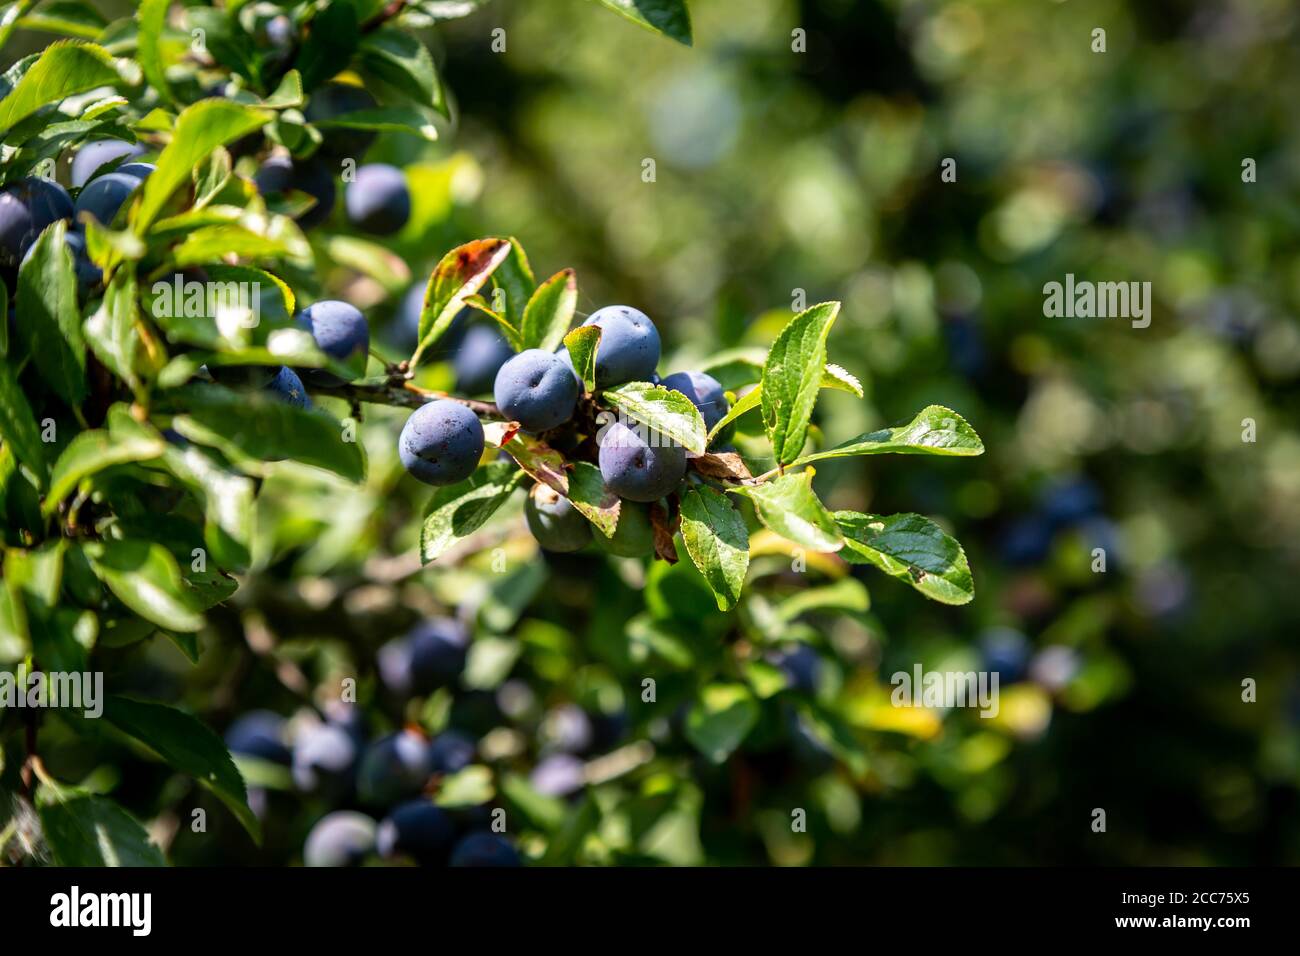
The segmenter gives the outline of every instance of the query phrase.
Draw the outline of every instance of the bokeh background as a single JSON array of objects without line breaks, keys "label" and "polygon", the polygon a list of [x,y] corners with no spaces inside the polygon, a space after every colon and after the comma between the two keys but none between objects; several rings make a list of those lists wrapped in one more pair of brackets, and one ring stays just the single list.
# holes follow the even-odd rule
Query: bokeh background
[{"label": "bokeh background", "polygon": [[[823,462],[816,484],[831,507],[932,514],[967,547],[977,599],[961,609],[935,606],[896,582],[815,560],[800,574],[777,548],[755,560],[753,597],[726,619],[684,569],[537,555],[518,515],[449,562],[421,571],[412,557],[424,492],[402,476],[391,443],[402,413],[369,412],[370,479],[362,491],[289,466],[263,489],[259,567],[215,621],[197,669],[162,643],[109,680],[186,703],[219,728],[253,707],[289,714],[356,674],[379,725],[409,720],[473,733],[494,769],[496,797],[528,823],[524,846],[552,862],[774,864],[1300,864],[1300,547],[1300,206],[1300,133],[1293,92],[1300,87],[1300,8],[1287,1],[702,0],[694,4],[694,48],[672,44],[576,1],[502,0],[428,33],[457,117],[436,146],[388,136],[371,153],[416,171],[418,220],[391,245],[419,280],[451,245],[482,235],[519,236],[539,277],[576,266],[583,313],[614,301],[642,307],[661,328],[670,372],[723,349],[765,347],[790,315],[792,298],[843,300],[829,355],[864,381],[867,398],[823,392],[817,423],[832,444],[939,402],[963,413],[989,449],[977,460],[882,457]],[[259,851],[215,808],[207,835],[179,828],[190,805],[212,803],[153,765],[80,766],[69,738],[62,773],[120,775],[118,795],[168,838],[175,863],[295,862],[304,832],[321,813],[271,772],[255,780],[268,838]],[[673,694],[760,651],[799,641],[818,652],[818,690],[803,700],[772,696],[747,741],[722,766],[707,763],[682,737]],[[458,613],[474,623],[478,651],[462,691],[394,707],[373,677],[373,649],[427,614]],[[557,747],[556,716],[577,705],[601,733],[586,758],[621,755],[592,774],[571,834],[556,835],[554,806],[525,785],[535,763]],[[928,669],[999,669],[1003,680],[1000,716],[890,708],[888,675],[920,663]],[[1150,281],[1153,322],[1043,317],[1043,285],[1068,274],[1095,281]],[[314,278],[365,303],[400,348],[401,265],[385,276],[340,269]],[[642,677],[659,680],[660,703],[639,701]],[[790,832],[791,809],[807,810],[808,833]],[[1106,810],[1107,832],[1092,832],[1094,808]],[[956,159],[956,182],[940,181],[946,157]],[[805,30],[807,52],[792,52],[792,30]],[[506,52],[490,48],[494,28],[505,28]],[[1106,52],[1092,51],[1096,27],[1106,29]]]}]

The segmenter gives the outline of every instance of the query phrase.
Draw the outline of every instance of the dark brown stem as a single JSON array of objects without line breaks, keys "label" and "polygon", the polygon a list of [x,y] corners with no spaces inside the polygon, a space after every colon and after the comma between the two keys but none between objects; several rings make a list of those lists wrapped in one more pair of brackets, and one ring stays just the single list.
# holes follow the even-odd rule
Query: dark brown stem
[{"label": "dark brown stem", "polygon": [[410,408],[418,408],[434,400],[447,399],[464,405],[483,417],[504,420],[504,416],[494,403],[464,398],[434,390],[424,389],[395,377],[386,382],[374,384],[347,384],[335,387],[314,386],[309,390],[315,394],[340,398],[353,403],[360,402]]}]

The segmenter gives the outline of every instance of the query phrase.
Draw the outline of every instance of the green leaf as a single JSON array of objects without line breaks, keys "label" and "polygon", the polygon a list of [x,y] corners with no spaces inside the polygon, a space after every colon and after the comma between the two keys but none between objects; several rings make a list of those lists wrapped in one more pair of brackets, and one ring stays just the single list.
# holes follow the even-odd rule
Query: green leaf
[{"label": "green leaf", "polygon": [[121,267],[113,274],[99,307],[85,322],[83,326],[86,341],[100,362],[135,391],[140,390],[140,382],[134,368],[140,344],[138,328],[138,292],[134,268]]},{"label": "green leaf", "polygon": [[250,261],[284,258],[304,263],[310,262],[311,250],[299,228],[290,217],[282,215],[264,217],[251,229],[249,223],[215,225],[194,229],[172,253],[175,266],[207,265],[227,261],[231,255]]},{"label": "green leaf", "polygon": [[925,408],[908,424],[864,434],[826,450],[803,456],[795,461],[794,466],[825,459],[887,453],[916,454],[950,456],[976,456],[983,453],[984,445],[975,430],[957,413],[943,406],[933,405]]},{"label": "green leaf", "polygon": [[[801,589],[780,603],[775,609],[777,617],[783,622],[789,622],[806,613],[818,611],[833,611],[845,614],[862,614],[870,609],[870,596],[864,585],[855,578],[846,576],[828,585]],[[847,556],[848,551],[844,550],[841,555]]]},{"label": "green leaf", "polygon": [[825,373],[827,336],[839,310],[839,302],[817,304],[797,315],[782,331],[768,353],[762,380],[762,403],[764,423],[778,463],[788,463],[797,458],[803,446],[815,401]]},{"label": "green leaf", "polygon": [[115,867],[166,866],[166,860],[141,824],[124,809],[108,798],[87,794],[65,799],[57,799],[38,807],[45,840],[57,865],[67,867]]},{"label": "green leaf", "polygon": [[223,99],[210,98],[199,101],[185,108],[176,119],[171,142],[158,157],[155,170],[144,183],[141,198],[132,218],[133,227],[138,235],[144,235],[157,218],[174,192],[191,181],[192,170],[200,165],[215,149],[258,129],[274,117],[271,112]]},{"label": "green leaf", "polygon": [[255,521],[255,484],[252,479],[226,467],[204,448],[195,444],[189,444],[182,448],[168,445],[163,457],[164,464],[176,478],[189,486],[203,499],[205,516],[204,539],[216,562],[223,567],[240,571],[250,563]]},{"label": "green leaf", "polygon": [[348,2],[334,2],[320,10],[311,22],[311,29],[294,64],[302,74],[304,87],[311,91],[344,68],[356,50],[361,37],[355,4]]},{"label": "green leaf", "polygon": [[67,222],[57,221],[42,233],[19,271],[16,301],[16,325],[42,378],[71,407],[79,407],[88,393],[85,378],[85,348],[76,296],[77,286],[72,256],[66,244]]},{"label": "green leaf", "polygon": [[16,372],[8,357],[0,357],[0,437],[6,449],[11,450],[17,461],[31,470],[40,487],[44,488],[48,472],[48,462],[36,419],[25,394],[18,383]]},{"label": "green leaf", "polygon": [[161,51],[161,39],[172,0],[141,0],[136,15],[138,24],[137,45],[137,58],[149,84],[166,103],[175,103],[174,98],[166,78]]},{"label": "green leaf", "polygon": [[444,778],[434,802],[442,807],[461,807],[478,806],[488,803],[495,795],[491,769],[482,765],[470,765]]},{"label": "green leaf", "polygon": [[826,388],[831,388],[847,392],[859,398],[864,398],[864,391],[859,379],[840,366],[828,362],[825,367],[821,387]]},{"label": "green leaf", "polygon": [[506,773],[502,779],[501,790],[503,796],[521,816],[527,825],[540,830],[551,832],[559,828],[564,819],[565,805],[563,800],[538,793],[532,786],[526,777],[512,773]]},{"label": "green leaf", "polygon": [[0,100],[0,132],[8,132],[15,124],[36,112],[42,107],[78,93],[103,86],[137,85],[140,81],[140,70],[132,61],[116,59],[100,46],[79,41],[57,41],[46,48],[4,98]]},{"label": "green leaf", "polygon": [[0,314],[6,315],[6,321],[0,324],[0,357],[7,356],[9,349],[9,324],[7,320],[9,300],[8,286],[4,280],[0,278]]},{"label": "green leaf", "polygon": [[568,333],[563,340],[576,374],[583,383],[584,392],[589,394],[595,391],[595,362],[602,331],[599,326],[592,325],[579,327]]},{"label": "green leaf", "polygon": [[718,434],[740,417],[760,405],[762,400],[762,387],[761,382],[738,399],[709,432],[706,441],[711,444]]},{"label": "green leaf", "polygon": [[280,81],[277,87],[262,103],[264,107],[278,110],[303,107],[305,100],[301,74],[296,70],[290,69]]},{"label": "green leaf", "polygon": [[537,288],[526,305],[520,330],[522,349],[540,349],[551,353],[561,344],[572,320],[577,302],[577,287],[574,269],[565,269],[545,281]]},{"label": "green leaf", "polygon": [[342,235],[328,237],[325,246],[331,260],[340,265],[352,268],[375,280],[391,294],[405,290],[411,279],[410,270],[403,259],[380,244],[358,237]]},{"label": "green leaf", "polygon": [[511,242],[497,237],[473,241],[456,248],[445,255],[435,268],[427,285],[419,325],[419,343],[410,361],[412,367],[417,365],[424,352],[446,332],[467,298],[477,293],[493,272],[510,254]]},{"label": "green leaf", "polygon": [[646,28],[664,35],[687,46],[692,46],[692,28],[686,0],[598,0],[601,4],[628,19]]},{"label": "green leaf", "polygon": [[520,350],[518,331],[522,325],[525,309],[536,287],[536,281],[527,257],[521,244],[516,238],[510,237],[511,252],[494,273],[493,279],[496,286],[503,291],[505,298],[505,322],[516,331],[516,337],[511,342],[516,351]]},{"label": "green leaf", "polygon": [[687,490],[681,500],[681,533],[688,553],[714,593],[720,610],[728,611],[738,602],[749,564],[749,536],[744,521],[726,496],[707,486]]},{"label": "green leaf", "polygon": [[658,385],[642,382],[632,382],[601,392],[602,400],[624,412],[635,421],[685,447],[689,451],[702,455],[707,448],[706,431],[703,419],[695,405],[682,393]]},{"label": "green leaf", "polygon": [[423,42],[413,34],[395,27],[382,27],[362,37],[359,47],[360,62],[363,68],[420,103],[447,115],[445,100],[432,57]]},{"label": "green leaf", "polygon": [[[24,15],[17,22],[17,27],[28,30],[37,30],[85,40],[95,40],[108,24],[101,14],[87,3],[70,0],[57,0],[46,4],[39,10]],[[10,9],[34,6],[32,3],[12,4]],[[6,10],[6,19],[11,11]]]},{"label": "green leaf", "polygon": [[339,128],[401,133],[418,135],[430,142],[437,141],[437,131],[427,114],[416,107],[407,105],[395,105],[356,111],[339,115],[326,120],[317,120],[312,124],[320,129]]},{"label": "green leaf", "polygon": [[143,436],[134,436],[124,440],[101,428],[79,433],[68,445],[55,464],[42,511],[47,515],[54,513],[64,498],[73,491],[82,480],[105,469],[128,462],[149,460],[161,456],[167,445],[161,438],[154,439]]},{"label": "green leaf", "polygon": [[573,864],[588,835],[596,830],[600,822],[600,810],[593,797],[588,795],[569,811],[563,823],[549,841],[545,852],[538,862],[539,866],[561,866]]},{"label": "green leaf", "polygon": [[148,620],[164,628],[185,632],[198,631],[203,625],[203,616],[196,611],[174,557],[163,545],[140,540],[107,539],[102,541],[85,543],[84,550],[96,574],[126,606]]},{"label": "green leaf", "polygon": [[737,391],[744,386],[757,383],[761,380],[763,367],[767,353],[761,349],[750,347],[742,347],[723,351],[711,357],[699,365],[699,370],[711,376],[727,391]]},{"label": "green leaf", "polygon": [[[226,9],[214,6],[185,4],[184,34],[193,36],[195,30],[201,30],[206,53],[217,63],[229,69],[231,73],[250,81],[254,80],[256,73],[256,54],[248,34],[241,29],[235,17]],[[222,90],[223,96],[225,92],[223,81]]]},{"label": "green leaf", "polygon": [[973,579],[965,553],[960,544],[927,518],[916,514],[900,514],[885,516],[840,511],[833,515],[845,537],[845,547],[840,555],[850,563],[874,565],[893,577],[907,583],[928,597],[946,604],[959,605],[969,603],[974,597]]},{"label": "green leaf", "polygon": [[498,509],[522,481],[523,473],[508,462],[494,462],[480,468],[466,480],[437,490],[427,506],[421,529],[420,544],[422,563],[429,563],[441,555],[449,548],[481,527]]},{"label": "green leaf", "polygon": [[773,532],[795,543],[818,552],[831,552],[840,550],[845,544],[835,521],[816,496],[811,486],[814,473],[808,470],[784,475],[762,484],[729,487],[728,491],[749,497],[753,502],[760,521]]},{"label": "green leaf", "polygon": [[714,683],[703,688],[699,697],[688,714],[685,733],[688,739],[707,759],[716,764],[721,764],[734,752],[757,723],[760,715],[759,705],[748,688],[741,684]]},{"label": "green leaf", "polygon": [[598,467],[588,462],[573,462],[568,477],[567,496],[574,506],[606,537],[611,537],[616,532],[621,506],[621,500],[606,487]]},{"label": "green leaf", "polygon": [[247,801],[244,782],[220,738],[192,715],[160,703],[110,695],[105,703],[103,719],[119,730],[145,745],[173,768],[191,776],[218,796],[236,816],[255,841],[260,843],[260,826]]},{"label": "green leaf", "polygon": [[94,133],[130,141],[134,138],[132,132],[120,123],[118,117],[108,116],[98,119],[88,119],[51,123],[32,135],[25,135],[24,130],[31,123],[48,119],[42,114],[37,114],[11,131],[11,136],[17,143],[20,139],[23,145],[11,157],[6,164],[6,178],[11,181],[32,171],[43,162],[56,159],[62,152]]},{"label": "green leaf", "polygon": [[345,440],[343,425],[322,410],[291,407],[268,395],[256,392],[237,392],[215,386],[191,385],[181,391],[184,414],[177,414],[172,425],[180,434],[197,442],[258,460],[275,461],[291,458],[298,462],[322,468],[355,482],[364,479],[365,463],[359,442]]},{"label": "green leaf", "polygon": [[130,230],[115,230],[104,226],[91,216],[82,223],[86,238],[86,248],[89,258],[108,276],[122,261],[136,261],[143,257],[147,249],[146,244]]},{"label": "green leaf", "polygon": [[6,6],[0,17],[0,50],[7,44],[13,32],[25,16],[37,2],[37,0],[16,0]]},{"label": "green leaf", "polygon": [[222,191],[230,181],[232,176],[232,159],[229,151],[222,147],[218,147],[210,155],[206,161],[193,170],[194,191],[194,199],[191,209],[201,210],[211,203]]}]

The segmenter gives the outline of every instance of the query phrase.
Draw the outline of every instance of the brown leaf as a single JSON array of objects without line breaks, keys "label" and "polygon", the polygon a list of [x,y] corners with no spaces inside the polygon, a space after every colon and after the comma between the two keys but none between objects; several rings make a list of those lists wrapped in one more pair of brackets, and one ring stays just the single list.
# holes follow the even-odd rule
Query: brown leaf
[{"label": "brown leaf", "polygon": [[751,482],[753,477],[739,454],[732,452],[721,452],[719,453],[709,453],[688,459],[689,463],[702,475],[710,478],[740,482]]},{"label": "brown leaf", "polygon": [[540,440],[519,431],[501,446],[519,465],[527,473],[536,480],[546,484],[565,496],[569,495],[569,479],[565,469],[565,460],[563,455]]},{"label": "brown leaf", "polygon": [[675,495],[669,499],[671,512],[659,502],[652,503],[649,510],[652,525],[656,558],[675,564],[678,560],[674,539],[680,524],[679,504]]},{"label": "brown leaf", "polygon": [[512,421],[508,422],[494,421],[482,424],[486,444],[493,447],[502,448],[511,441],[520,428],[520,423]]}]

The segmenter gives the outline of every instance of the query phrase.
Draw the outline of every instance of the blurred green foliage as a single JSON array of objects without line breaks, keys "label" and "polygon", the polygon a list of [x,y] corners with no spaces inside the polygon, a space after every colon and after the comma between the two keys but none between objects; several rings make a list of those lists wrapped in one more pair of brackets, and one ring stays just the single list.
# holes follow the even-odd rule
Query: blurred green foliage
[{"label": "blurred green foliage", "polygon": [[[977,463],[867,459],[822,462],[817,484],[832,506],[884,511],[906,508],[949,516],[966,546],[979,590],[975,604],[956,610],[918,604],[907,590],[876,584],[866,621],[814,628],[841,653],[844,688],[874,685],[914,662],[976,666],[980,641],[1010,628],[1037,648],[1070,647],[1079,657],[1073,677],[1045,695],[1004,689],[1004,722],[948,715],[935,739],[890,744],[858,774],[773,768],[759,748],[707,782],[704,859],[732,862],[976,862],[1247,863],[1300,861],[1300,676],[1294,642],[1300,459],[1296,424],[1300,347],[1294,89],[1297,10],[1287,2],[1077,4],[718,0],[694,10],[695,48],[650,42],[596,16],[556,22],[543,3],[492,8],[446,31],[446,67],[462,118],[455,145],[482,161],[484,189],[464,234],[509,230],[526,238],[535,262],[576,265],[588,311],[607,301],[633,301],[654,317],[678,351],[670,371],[715,348],[765,343],[787,313],[764,311],[805,289],[808,301],[844,300],[831,354],[865,380],[869,402],[828,393],[819,423],[832,443],[936,401],[958,409],[979,428],[989,450]],[[1117,319],[1045,319],[1042,286],[1069,274],[1098,281],[1151,281],[1155,316],[1146,330]],[[1094,513],[1069,524],[1048,517],[1079,480],[1097,496]],[[811,837],[790,835],[787,807],[809,806]],[[506,54],[491,54],[481,35],[500,22],[511,38]],[[1109,834],[1089,831],[1091,808],[1108,810]],[[1258,703],[1242,703],[1243,679],[1259,683]],[[1106,573],[1092,573],[1092,548],[1106,548]],[[943,158],[956,158],[957,182],[941,181]],[[1106,29],[1107,52],[1092,52],[1094,28]],[[806,31],[806,53],[791,53],[793,30]],[[644,159],[655,160],[656,182],[642,182]],[[1243,159],[1255,160],[1256,182],[1243,182]]]}]

